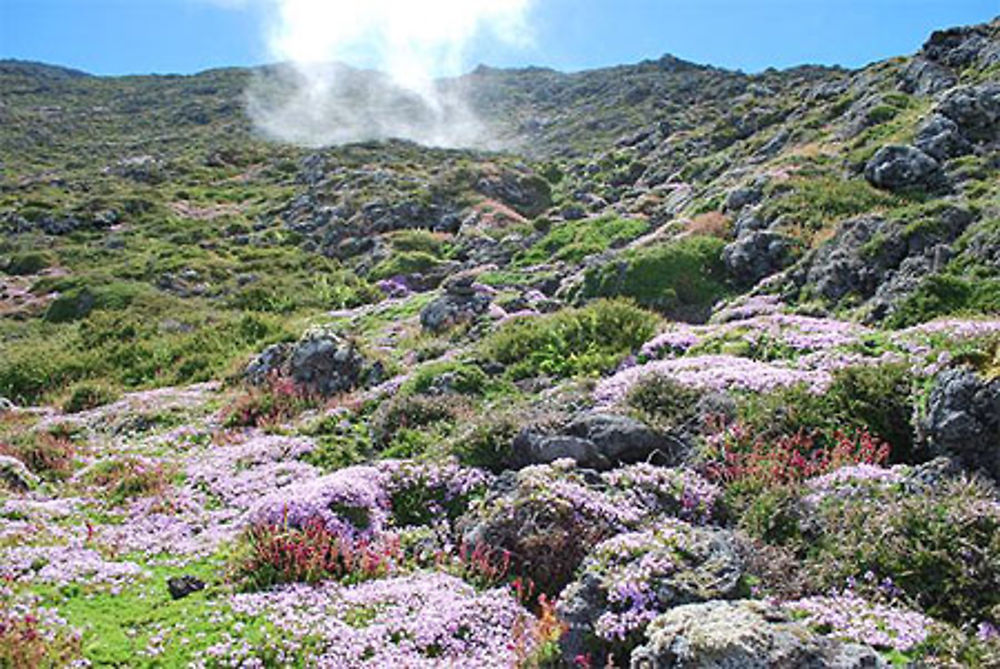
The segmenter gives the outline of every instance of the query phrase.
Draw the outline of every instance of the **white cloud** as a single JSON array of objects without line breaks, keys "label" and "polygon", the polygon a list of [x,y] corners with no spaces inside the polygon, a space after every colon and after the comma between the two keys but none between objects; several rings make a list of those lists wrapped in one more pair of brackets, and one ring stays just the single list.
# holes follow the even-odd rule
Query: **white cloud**
[{"label": "white cloud", "polygon": [[[274,60],[293,63],[296,68],[295,92],[278,102],[251,91],[251,110],[261,127],[280,138],[305,143],[320,144],[398,134],[404,138],[434,143],[467,144],[475,121],[459,98],[444,96],[434,82],[435,77],[460,74],[468,48],[477,39],[493,39],[514,46],[527,46],[532,41],[527,19],[531,0],[211,0],[233,6],[262,2],[273,18],[266,38]],[[396,88],[417,95],[426,107],[418,122],[400,124],[400,118],[383,118],[391,101],[377,95],[367,101],[346,93],[339,70],[324,65],[336,62],[373,68],[387,74]],[[355,108],[359,104],[369,104],[368,108]]]}]

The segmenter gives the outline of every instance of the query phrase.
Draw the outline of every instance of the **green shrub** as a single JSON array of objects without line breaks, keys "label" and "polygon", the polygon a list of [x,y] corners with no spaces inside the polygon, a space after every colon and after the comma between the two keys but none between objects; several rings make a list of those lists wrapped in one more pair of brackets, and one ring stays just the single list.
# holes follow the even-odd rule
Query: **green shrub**
[{"label": "green shrub", "polygon": [[746,397],[740,407],[740,416],[752,434],[773,438],[803,433],[809,434],[822,447],[835,442],[837,432],[864,430],[890,445],[890,459],[894,462],[905,462],[911,459],[915,436],[911,420],[916,400],[911,373],[904,363],[866,367],[862,366],[834,371],[832,384],[825,393],[817,395],[802,387],[783,388],[768,394]]},{"label": "green shrub", "polygon": [[938,274],[928,276],[921,282],[916,291],[905,299],[892,313],[886,322],[889,327],[908,327],[940,317],[954,315],[969,315],[992,314],[1000,312],[1000,279],[984,279],[972,280],[952,275]]},{"label": "green shrub", "polygon": [[675,317],[698,319],[706,316],[710,306],[726,294],[725,269],[721,256],[725,241],[713,237],[691,236],[663,245],[646,248],[626,254],[622,260],[588,270],[585,276],[583,291],[584,297],[608,297],[621,296],[632,298],[640,305]]},{"label": "green shrub", "polygon": [[53,255],[47,252],[33,251],[12,254],[4,269],[8,274],[15,275],[27,275],[36,274],[45,269],[54,265],[56,261]]},{"label": "green shrub", "polygon": [[96,298],[93,292],[86,288],[81,288],[64,293],[50,302],[44,315],[44,320],[51,323],[66,323],[87,317],[96,305]]},{"label": "green shrub", "polygon": [[647,375],[631,388],[626,397],[626,402],[635,412],[641,420],[660,429],[668,430],[680,427],[693,418],[694,408],[702,393],[682,385],[669,377],[658,375]]},{"label": "green shrub", "polygon": [[[371,422],[374,442],[380,450],[389,449],[400,436],[401,442],[395,445],[407,450],[406,445],[413,446],[415,441],[420,439],[419,435],[414,435],[414,431],[442,424],[453,425],[458,416],[467,406],[466,402],[453,396],[435,396],[404,394],[399,394],[378,406]],[[420,448],[429,444],[420,441]]]},{"label": "green shrub", "polygon": [[559,377],[595,374],[610,371],[626,356],[650,338],[655,331],[657,320],[656,316],[625,301],[598,300],[582,308],[569,308],[546,316],[518,318],[507,322],[485,340],[483,346],[487,356],[508,366],[508,375],[516,379],[544,374]]},{"label": "green shrub", "polygon": [[106,386],[88,382],[82,382],[75,385],[71,390],[69,396],[63,404],[63,412],[68,413],[76,413],[114,402],[118,398],[118,394]]},{"label": "green shrub", "polygon": [[511,459],[513,439],[524,425],[524,417],[515,409],[504,410],[494,407],[487,407],[477,414],[472,421],[464,425],[450,441],[448,446],[450,454],[455,456],[462,465],[487,469],[498,474],[508,467]]},{"label": "green shrub", "polygon": [[832,176],[818,175],[795,177],[785,182],[776,182],[769,189],[762,213],[765,220],[771,220],[779,216],[787,216],[791,225],[785,231],[798,233],[805,242],[810,243],[816,238],[816,234],[828,228],[836,222],[853,216],[878,210],[901,206],[907,203],[902,198],[876,189],[863,179],[844,179]]},{"label": "green shrub", "polygon": [[862,576],[869,571],[874,576],[869,579],[875,585],[887,578],[929,614],[959,625],[994,619],[1000,602],[1000,519],[991,487],[975,480],[947,480],[915,490],[910,486],[870,484],[860,492],[848,495],[825,494],[811,515],[800,550],[815,581],[823,588],[840,588],[850,577],[864,583]]},{"label": "green shrub", "polygon": [[424,251],[409,251],[394,254],[377,264],[371,271],[370,278],[374,280],[390,278],[396,276],[429,272],[439,267],[442,262],[439,258]]},{"label": "green shrub", "polygon": [[545,236],[515,259],[515,265],[532,265],[550,262],[554,259],[575,263],[580,262],[584,257],[605,251],[642,235],[650,227],[647,221],[617,218],[605,216],[600,218],[567,222],[550,229]]},{"label": "green shrub", "polygon": [[401,388],[402,392],[428,393],[434,389],[436,385],[445,387],[454,392],[466,395],[480,395],[484,393],[489,383],[489,379],[482,369],[472,364],[448,362],[429,365],[423,367]]}]

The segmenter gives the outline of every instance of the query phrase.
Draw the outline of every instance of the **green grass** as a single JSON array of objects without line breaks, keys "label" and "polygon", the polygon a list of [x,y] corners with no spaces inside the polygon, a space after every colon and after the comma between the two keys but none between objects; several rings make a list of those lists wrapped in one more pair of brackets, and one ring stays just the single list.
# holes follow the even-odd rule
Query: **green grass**
[{"label": "green grass", "polygon": [[516,257],[515,264],[521,266],[536,265],[558,260],[577,263],[589,255],[597,254],[641,236],[649,228],[649,224],[641,220],[606,217],[563,223],[553,228],[540,240],[527,250]]},{"label": "green grass", "polygon": [[696,236],[684,238],[665,244],[625,253],[620,260],[587,271],[582,291],[584,297],[624,297],[633,299],[641,306],[672,316],[698,319],[704,316],[710,306],[728,292],[721,255],[725,242],[717,238]]}]

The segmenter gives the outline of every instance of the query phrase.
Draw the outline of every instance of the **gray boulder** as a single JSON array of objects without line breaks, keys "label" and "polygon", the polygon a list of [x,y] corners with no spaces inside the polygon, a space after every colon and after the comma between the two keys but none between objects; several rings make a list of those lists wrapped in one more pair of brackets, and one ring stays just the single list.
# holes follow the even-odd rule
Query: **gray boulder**
[{"label": "gray boulder", "polygon": [[790,265],[794,259],[794,242],[786,236],[772,231],[754,231],[743,235],[723,249],[723,260],[728,272],[742,285],[752,285]]},{"label": "gray boulder", "polygon": [[292,351],[289,362],[291,376],[296,384],[324,396],[329,396],[354,389],[359,385],[364,359],[353,343],[330,331],[320,329],[307,332]]},{"label": "gray boulder", "polygon": [[672,436],[659,433],[638,420],[622,415],[595,412],[580,415],[554,435],[528,426],[520,431],[512,443],[512,464],[516,467],[550,463],[565,458],[571,459],[580,467],[598,470],[606,470],[619,465],[651,460],[659,464],[672,464],[677,462],[685,450],[684,444]]},{"label": "gray boulder", "polygon": [[1000,481],[1000,378],[988,381],[977,376],[971,369],[956,368],[941,372],[937,377],[929,398],[927,413],[921,424],[922,436],[931,455],[954,456],[965,468],[984,471]]},{"label": "gray boulder", "polygon": [[976,86],[965,86],[954,89],[946,94],[936,108],[936,112],[955,122],[965,138],[974,143],[991,143],[1000,140],[1000,83],[988,83]]},{"label": "gray boulder", "polygon": [[922,124],[918,130],[914,143],[916,148],[939,161],[943,161],[970,153],[973,145],[961,134],[958,124],[950,118],[941,114],[934,114]]},{"label": "gray boulder", "polygon": [[5,397],[0,396],[0,414],[12,411],[16,409],[16,406],[13,401]]},{"label": "gray boulder", "polygon": [[352,390],[361,385],[365,361],[355,344],[332,331],[320,328],[307,331],[299,341],[293,344],[285,343],[273,345],[264,350],[246,368],[244,376],[252,384],[263,385],[276,376],[291,378],[297,386],[307,392],[327,397]]},{"label": "gray boulder", "polygon": [[743,600],[734,602],[720,601],[683,605],[672,609],[651,622],[646,631],[647,642],[631,652],[631,669],[814,669],[829,668],[846,669],[879,668],[888,666],[878,653],[870,647],[831,640],[814,633],[802,624],[792,621],[787,614],[776,607],[763,602]]},{"label": "gray boulder", "polygon": [[16,492],[27,492],[35,488],[41,480],[25,466],[25,464],[18,459],[11,456],[0,455],[0,484],[7,488]]},{"label": "gray boulder", "polygon": [[947,183],[939,163],[936,160],[922,151],[911,146],[897,145],[888,145],[879,149],[866,165],[864,171],[865,178],[874,186],[878,188],[893,191],[916,189],[935,191],[943,189]]},{"label": "gray boulder", "polygon": [[428,304],[420,313],[420,321],[423,328],[431,333],[439,333],[457,325],[471,322],[488,311],[491,301],[490,296],[482,294],[475,294],[468,296],[462,296],[447,293]]},{"label": "gray boulder", "polygon": [[737,597],[744,566],[729,532],[694,527],[676,519],[665,519],[652,531],[627,533],[612,538],[596,546],[580,567],[577,578],[560,593],[557,611],[570,628],[561,643],[564,657],[570,659],[590,651],[602,666],[616,644],[641,638],[646,623],[659,614],[679,605]]}]

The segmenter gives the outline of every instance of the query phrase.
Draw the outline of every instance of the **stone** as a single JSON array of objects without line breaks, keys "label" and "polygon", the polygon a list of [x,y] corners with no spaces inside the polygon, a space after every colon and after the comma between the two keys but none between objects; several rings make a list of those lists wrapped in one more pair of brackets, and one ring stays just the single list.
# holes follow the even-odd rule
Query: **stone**
[{"label": "stone", "polygon": [[683,605],[668,611],[651,622],[646,631],[647,641],[632,652],[630,667],[634,669],[769,669],[776,667],[830,668],[845,669],[880,668],[888,666],[878,653],[870,647],[828,639],[791,620],[788,615],[776,607],[760,601],[715,601]]},{"label": "stone", "polygon": [[936,160],[922,151],[911,146],[897,145],[888,145],[879,149],[866,165],[864,171],[865,178],[874,186],[878,188],[893,191],[916,189],[935,191],[943,190],[946,185],[946,180],[939,164]]},{"label": "stone", "polygon": [[532,427],[523,428],[513,439],[511,453],[511,465],[517,468],[540,464],[546,464],[565,459],[573,460],[579,467],[601,471],[625,464],[648,461],[664,465],[676,463],[688,448],[676,437],[659,433],[643,423],[630,417],[607,413],[588,412],[573,419],[570,423],[553,433],[547,433]]},{"label": "stone", "polygon": [[763,194],[760,188],[754,187],[742,187],[731,190],[727,195],[722,209],[727,212],[737,212],[744,208],[745,206],[758,203],[761,199]]},{"label": "stone", "polygon": [[984,380],[969,368],[956,368],[943,371],[936,378],[928,402],[926,415],[921,422],[922,441],[932,456],[954,456],[967,469],[984,471],[1000,482],[1000,379]]},{"label": "stone", "polygon": [[263,350],[244,370],[244,378],[253,385],[263,385],[277,377],[290,378],[300,389],[326,397],[355,389],[361,384],[364,372],[365,360],[354,344],[333,331],[320,328],[306,332],[298,342],[275,344]]},{"label": "stone", "polygon": [[16,492],[27,492],[35,488],[40,482],[39,477],[30,471],[22,461],[14,457],[5,455],[0,455],[0,482],[7,488]]},{"label": "stone", "polygon": [[206,585],[205,582],[191,575],[183,575],[172,577],[167,580],[167,585],[172,599],[177,600],[186,597],[195,592],[205,589]]},{"label": "stone", "polygon": [[914,144],[916,148],[939,161],[944,161],[970,153],[972,149],[971,143],[964,138],[956,122],[948,117],[941,114],[934,114],[922,123],[917,132]]},{"label": "stone", "polygon": [[647,620],[676,606],[697,602],[735,598],[739,592],[743,570],[743,563],[732,536],[728,532],[695,527],[676,519],[664,518],[656,523],[655,530],[622,534],[597,545],[579,568],[576,579],[565,588],[559,597],[557,613],[570,627],[561,642],[563,655],[568,661],[589,651],[600,667],[604,665],[616,640],[640,635]]},{"label": "stone", "polygon": [[723,260],[727,270],[737,282],[743,285],[752,285],[764,278],[782,270],[791,264],[794,259],[794,241],[787,236],[771,231],[753,231],[743,235],[723,248]]},{"label": "stone", "polygon": [[14,402],[6,397],[0,396],[0,414],[16,410],[16,406]]},{"label": "stone", "polygon": [[470,323],[487,312],[492,301],[491,296],[474,292],[469,295],[458,295],[446,293],[437,298],[424,307],[420,314],[420,321],[423,329],[433,333],[439,333],[461,324]]},{"label": "stone", "polygon": [[963,136],[972,143],[991,143],[1000,141],[1000,83],[989,83],[976,86],[962,86],[948,92],[937,105],[936,112],[955,122]]},{"label": "stone", "polygon": [[659,464],[672,464],[677,461],[682,445],[667,435],[663,435],[640,421],[623,415],[599,412],[589,412],[575,418],[565,429],[566,434],[588,440],[594,444],[603,458],[615,465],[654,460]]},{"label": "stone", "polygon": [[551,189],[547,181],[538,175],[506,171],[498,175],[483,175],[476,184],[476,190],[485,195],[496,199],[510,206],[522,215],[528,218],[536,217],[548,209],[552,202]]},{"label": "stone", "polygon": [[951,69],[944,65],[919,56],[912,59],[901,75],[900,89],[905,92],[921,96],[930,96],[954,86],[958,83],[958,77]]},{"label": "stone", "polygon": [[289,364],[291,377],[298,385],[326,397],[351,390],[358,386],[364,360],[354,344],[333,332],[321,329],[307,332],[296,345],[291,354]]}]

